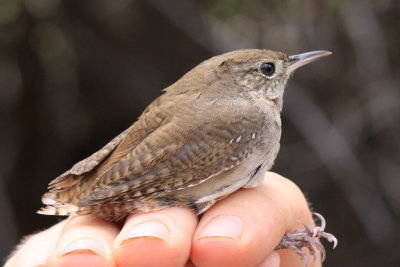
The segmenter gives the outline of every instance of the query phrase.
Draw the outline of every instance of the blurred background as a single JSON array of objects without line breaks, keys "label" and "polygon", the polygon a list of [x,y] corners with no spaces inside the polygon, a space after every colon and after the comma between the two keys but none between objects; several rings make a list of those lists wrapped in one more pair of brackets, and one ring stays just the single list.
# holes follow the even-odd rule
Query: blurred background
[{"label": "blurred background", "polygon": [[57,222],[59,218],[42,216],[35,213],[41,206],[40,196],[46,191],[48,182],[69,168],[77,161],[91,154],[131,124],[151,101],[160,95],[161,91],[197,64],[214,55],[240,48],[268,48],[293,54],[322,49],[333,51],[334,55],[299,70],[289,83],[284,101],[282,146],[273,170],[293,180],[301,187],[316,210],[324,215],[328,224],[327,229],[339,238],[339,247],[333,251],[327,246],[328,256],[325,266],[399,266],[400,260],[400,125],[400,0],[269,0],[218,0],[214,1],[144,0],[0,0],[0,256],[3,260],[22,236],[43,229]]}]

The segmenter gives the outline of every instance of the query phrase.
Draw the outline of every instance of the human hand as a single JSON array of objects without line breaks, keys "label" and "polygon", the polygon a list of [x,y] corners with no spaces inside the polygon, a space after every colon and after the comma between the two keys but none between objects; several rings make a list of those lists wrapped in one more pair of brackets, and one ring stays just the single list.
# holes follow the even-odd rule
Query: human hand
[{"label": "human hand", "polygon": [[[91,215],[71,217],[46,230],[26,238],[7,262],[5,267],[46,266],[156,266],[199,266],[246,266],[272,267],[283,266],[305,266],[299,256],[291,250],[274,251],[284,234],[303,227],[302,222],[309,226],[314,226],[311,214],[304,196],[297,186],[289,180],[269,171],[265,177],[263,184],[256,188],[240,190],[218,202],[199,218],[189,209],[176,207],[152,212],[130,215],[122,225],[104,221]],[[314,263],[309,256],[309,267],[321,266],[320,255]]]}]

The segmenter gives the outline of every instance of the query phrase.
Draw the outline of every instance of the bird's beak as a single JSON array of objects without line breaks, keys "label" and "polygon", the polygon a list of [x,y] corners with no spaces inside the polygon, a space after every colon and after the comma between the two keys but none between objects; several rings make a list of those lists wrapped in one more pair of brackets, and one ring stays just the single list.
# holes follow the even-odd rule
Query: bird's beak
[{"label": "bird's beak", "polygon": [[300,54],[296,55],[289,56],[289,60],[290,64],[287,68],[287,73],[291,73],[298,68],[302,66],[317,60],[323,57],[328,56],[332,54],[332,52],[324,50],[320,50],[318,51],[314,51]]}]

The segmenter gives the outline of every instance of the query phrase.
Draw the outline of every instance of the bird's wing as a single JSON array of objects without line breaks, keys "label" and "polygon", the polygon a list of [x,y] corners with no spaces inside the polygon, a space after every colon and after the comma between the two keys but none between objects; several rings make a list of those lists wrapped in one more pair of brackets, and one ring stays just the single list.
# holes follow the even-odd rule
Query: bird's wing
[{"label": "bird's wing", "polygon": [[82,160],[77,163],[69,170],[65,172],[53,180],[49,184],[49,190],[60,190],[64,188],[69,187],[75,184],[80,181],[84,174],[91,171],[101,162],[107,157],[109,156],[112,151],[116,148],[121,141],[128,133],[131,129],[131,127],[126,130],[117,136],[113,139],[107,144],[98,151],[94,153],[90,156]]},{"label": "bird's wing", "polygon": [[149,135],[124,158],[113,165],[98,179],[91,192],[86,198],[82,199],[79,205],[92,205],[105,201],[131,199],[150,195],[158,192],[173,191],[198,184],[222,172],[233,168],[244,161],[256,146],[259,139],[260,132],[265,130],[269,123],[265,120],[260,120],[255,114],[260,110],[247,103],[243,105],[235,105],[235,108],[228,108],[224,105],[210,105],[209,110],[198,109],[194,106],[175,116],[172,120]]},{"label": "bird's wing", "polygon": [[[159,97],[144,111],[141,117],[142,119],[131,126],[113,139],[97,152],[75,164],[72,168],[59,176],[49,183],[49,192],[59,192],[72,187],[85,178],[90,177],[89,174],[101,167],[107,168],[124,156],[131,149],[141,142],[148,134],[162,125],[168,113],[163,113],[157,109],[160,101]],[[148,117],[151,116],[148,111],[151,107],[156,112],[157,116],[153,116],[149,119]],[[115,154],[115,156],[111,158],[110,154]]]}]

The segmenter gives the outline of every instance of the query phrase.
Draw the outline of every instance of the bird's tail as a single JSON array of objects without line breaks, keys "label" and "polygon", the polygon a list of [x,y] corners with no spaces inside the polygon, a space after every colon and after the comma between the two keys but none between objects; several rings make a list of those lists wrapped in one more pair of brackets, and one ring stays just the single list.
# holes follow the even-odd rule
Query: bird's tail
[{"label": "bird's tail", "polygon": [[46,206],[37,211],[38,214],[49,215],[55,215],[66,216],[70,215],[75,214],[80,210],[78,206],[71,204],[67,204],[60,202],[55,199],[59,198],[57,197],[58,193],[54,192],[47,192],[42,198],[42,203],[46,205]]},{"label": "bird's tail", "polygon": [[60,205],[56,206],[48,205],[44,207],[37,211],[38,214],[47,215],[67,216],[74,214],[79,210],[79,208],[73,205],[66,204],[64,205]]}]

